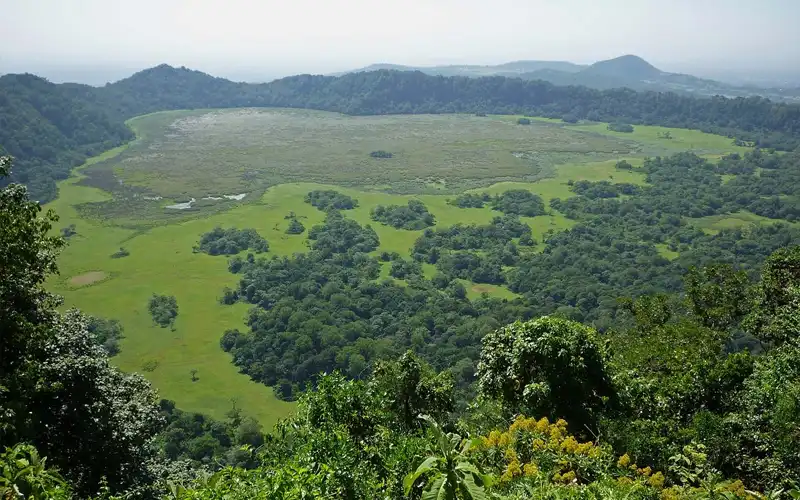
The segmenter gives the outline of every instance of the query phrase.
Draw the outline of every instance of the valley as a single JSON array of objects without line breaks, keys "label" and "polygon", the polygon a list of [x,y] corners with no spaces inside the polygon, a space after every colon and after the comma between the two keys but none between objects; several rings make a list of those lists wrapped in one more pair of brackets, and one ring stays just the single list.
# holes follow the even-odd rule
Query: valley
[{"label": "valley", "polygon": [[[498,195],[513,189],[529,190],[544,199],[548,211],[544,215],[522,218],[537,243],[530,251],[543,252],[547,238],[577,224],[549,205],[549,200],[576,197],[570,184],[579,181],[645,184],[645,175],[639,171],[644,156],[666,155],[687,149],[714,159],[727,152],[746,152],[747,148],[733,145],[731,139],[684,129],[638,126],[633,133],[610,132],[604,124],[565,124],[559,121],[533,118],[531,126],[518,125],[516,116],[443,115],[351,117],[325,112],[288,110],[167,111],[135,118],[127,122],[137,135],[136,141],[92,159],[59,184],[60,197],[46,206],[60,214],[59,228],[75,224],[75,233],[59,260],[60,274],[49,282],[50,289],[65,297],[66,304],[94,315],[119,319],[125,329],[120,352],[113,360],[122,370],[143,372],[164,397],[175,401],[183,409],[222,418],[234,404],[268,428],[291,412],[294,404],[279,400],[267,386],[247,379],[218,344],[225,330],[243,328],[249,306],[241,302],[231,306],[220,304],[223,287],[236,287],[238,278],[227,270],[227,258],[192,252],[201,235],[216,227],[253,228],[269,242],[269,256],[288,256],[309,250],[307,234],[286,234],[290,213],[308,229],[325,221],[324,213],[302,201],[314,189],[333,189],[356,199],[359,206],[344,215],[375,230],[380,242],[373,255],[394,251],[406,260],[422,232],[397,229],[371,221],[370,212],[378,204],[404,204],[413,198],[422,202],[435,217],[437,229],[459,224],[487,224],[500,213],[489,208],[460,208],[448,203],[461,191]],[[171,330],[155,325],[147,311],[147,300],[153,293],[175,296],[181,310]],[[503,284],[477,283],[459,278],[471,300],[482,296],[511,300],[521,297]],[[247,193],[243,199],[203,200],[182,211],[168,206],[190,199],[219,198],[228,193]],[[405,281],[389,276],[389,263],[383,263],[380,277],[405,286]],[[392,152],[392,158],[374,159],[368,153],[380,149]],[[434,265],[423,264],[424,275],[429,280],[437,273]],[[624,157],[635,167],[622,171],[614,165]],[[111,257],[122,247],[129,254],[123,258]],[[704,224],[723,225],[727,215]]]}]

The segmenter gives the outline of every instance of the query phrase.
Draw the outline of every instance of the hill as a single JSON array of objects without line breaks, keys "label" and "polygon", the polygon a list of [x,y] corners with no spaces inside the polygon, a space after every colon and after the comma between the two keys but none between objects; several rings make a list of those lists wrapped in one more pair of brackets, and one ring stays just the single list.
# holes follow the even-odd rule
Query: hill
[{"label": "hill", "polygon": [[[701,99],[670,93],[636,92],[626,89],[597,90],[586,87],[560,87],[546,81],[499,77],[430,76],[423,73],[385,70],[344,75],[340,77],[299,75],[264,84],[237,83],[190,69],[159,65],[100,88],[74,84],[56,85],[33,75],[6,75],[0,79],[0,145],[17,158],[17,171],[11,179],[28,184],[35,199],[46,201],[56,197],[54,180],[66,177],[70,168],[91,155],[116,146],[133,137],[122,123],[126,118],[161,110],[212,108],[267,107],[309,108],[355,115],[458,113],[528,114],[548,117],[652,124],[695,129],[732,136],[744,141],[756,141],[760,146],[792,150],[800,143],[795,131],[800,130],[800,106],[774,103],[758,97]],[[643,74],[643,64],[625,58],[621,63],[605,64],[569,75],[570,85],[584,78],[588,70],[613,83],[615,76],[605,76],[619,67]],[[558,70],[547,70],[552,78]]]},{"label": "hill", "polygon": [[504,76],[509,77],[518,76],[522,74],[542,70],[552,70],[569,73],[580,71],[584,66],[565,61],[553,61],[523,60],[494,65],[449,65],[427,66],[412,66],[383,63],[373,64],[362,68],[336,73],[331,76],[340,76],[351,73],[367,72],[381,70],[414,71],[419,71],[429,75],[442,76],[463,76],[470,77],[493,76]]},{"label": "hill", "polygon": [[520,78],[531,80],[544,80],[557,85],[579,85],[599,89],[627,88],[642,91],[674,92],[684,94],[707,97],[719,95],[735,97],[761,96],[780,101],[799,102],[800,89],[766,88],[752,86],[739,86],[689,75],[662,71],[640,57],[633,55],[625,55],[615,58],[597,62],[578,71],[564,71],[551,68],[541,69],[521,74]]},{"label": "hill", "polygon": [[707,97],[718,95],[733,97],[761,96],[779,101],[800,102],[800,87],[769,87],[765,85],[742,85],[701,78],[691,75],[662,71],[638,56],[629,54],[607,60],[599,61],[587,66],[565,61],[518,61],[495,65],[464,65],[412,66],[382,63],[340,73],[332,76],[342,76],[347,74],[383,70],[416,71],[435,76],[461,76],[474,78],[488,76],[518,77],[528,80],[544,80],[557,85],[577,85],[600,89],[627,88],[639,90],[665,91]]}]

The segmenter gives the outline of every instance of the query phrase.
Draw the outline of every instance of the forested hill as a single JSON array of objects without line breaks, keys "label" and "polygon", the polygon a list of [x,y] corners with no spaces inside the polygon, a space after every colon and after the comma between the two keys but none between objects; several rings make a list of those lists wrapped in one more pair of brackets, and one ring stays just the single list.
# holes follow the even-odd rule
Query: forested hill
[{"label": "forested hill", "polygon": [[105,106],[96,102],[98,89],[83,85],[71,84],[56,85],[33,75],[7,75],[0,77],[0,148],[17,158],[15,174],[12,180],[27,184],[34,199],[45,201],[53,199],[56,195],[55,181],[67,177],[71,168],[80,164],[89,156],[97,154],[131,139],[133,134],[120,120],[110,117]]},{"label": "forested hill", "polygon": [[766,147],[790,150],[800,145],[800,106],[775,103],[759,97],[729,99],[721,97],[700,99],[668,93],[638,92],[626,89],[598,90],[573,86],[560,87],[546,82],[500,77],[473,78],[432,76],[417,72],[381,71],[351,74],[338,77],[299,75],[264,84],[238,83],[187,69],[161,65],[100,88],[71,84],[56,85],[31,75],[7,75],[0,78],[0,145],[17,158],[17,171],[12,179],[29,184],[33,198],[45,201],[55,197],[55,180],[65,177],[70,169],[86,157],[130,139],[132,134],[122,124],[126,118],[160,110],[196,108],[263,107],[301,107],[361,115],[402,113],[517,113],[561,118],[653,124],[698,129],[728,135]]}]

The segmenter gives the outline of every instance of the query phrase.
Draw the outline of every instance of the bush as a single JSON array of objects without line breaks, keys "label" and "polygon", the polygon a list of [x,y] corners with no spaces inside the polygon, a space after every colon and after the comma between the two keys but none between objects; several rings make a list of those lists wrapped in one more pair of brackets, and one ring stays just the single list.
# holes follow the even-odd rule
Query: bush
[{"label": "bush", "polygon": [[520,118],[517,120],[517,124],[520,125],[529,125],[531,124],[531,120],[527,118]]},{"label": "bush", "polygon": [[370,156],[374,158],[392,158],[393,154],[389,152],[381,150],[377,150],[370,153]]},{"label": "bush", "polygon": [[634,131],[634,127],[630,124],[618,122],[615,122],[608,124],[607,129],[611,131],[626,133],[631,133]]},{"label": "bush", "polygon": [[306,230],[303,224],[295,218],[292,218],[289,225],[285,231],[286,234],[301,234]]},{"label": "bush", "polygon": [[118,251],[111,255],[111,258],[117,259],[126,257],[130,255],[130,252],[126,249],[124,247],[120,247]]}]

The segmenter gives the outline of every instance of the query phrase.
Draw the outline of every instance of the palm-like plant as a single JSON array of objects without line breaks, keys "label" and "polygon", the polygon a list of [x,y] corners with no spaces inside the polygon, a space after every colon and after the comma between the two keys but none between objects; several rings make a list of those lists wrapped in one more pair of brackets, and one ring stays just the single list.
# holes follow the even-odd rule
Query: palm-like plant
[{"label": "palm-like plant", "polygon": [[67,485],[58,473],[47,467],[45,458],[41,457],[33,446],[23,444],[19,444],[12,448],[6,448],[5,452],[0,455],[0,499],[65,499],[70,497]]},{"label": "palm-like plant", "polygon": [[406,476],[404,483],[406,496],[410,494],[416,487],[422,490],[421,500],[482,500],[486,498],[485,488],[489,485],[490,477],[482,474],[478,468],[467,460],[466,453],[472,445],[471,440],[464,440],[457,434],[444,432],[432,417],[425,415],[419,417],[429,423],[436,439],[434,453],[423,461],[414,472]]}]

